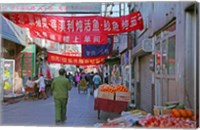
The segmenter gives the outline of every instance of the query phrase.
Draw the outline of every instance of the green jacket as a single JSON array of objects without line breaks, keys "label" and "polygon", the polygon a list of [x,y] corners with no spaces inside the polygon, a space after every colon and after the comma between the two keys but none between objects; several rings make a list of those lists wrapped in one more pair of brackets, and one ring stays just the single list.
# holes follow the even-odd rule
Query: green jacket
[{"label": "green jacket", "polygon": [[63,76],[59,76],[57,77],[53,80],[53,81],[51,85],[51,90],[52,88],[54,98],[68,98],[68,91],[71,90],[71,86],[69,80]]}]

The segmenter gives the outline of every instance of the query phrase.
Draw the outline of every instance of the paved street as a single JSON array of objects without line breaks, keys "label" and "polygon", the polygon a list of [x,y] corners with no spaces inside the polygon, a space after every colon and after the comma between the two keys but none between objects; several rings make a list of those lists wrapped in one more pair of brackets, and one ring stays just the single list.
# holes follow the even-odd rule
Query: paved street
[{"label": "paved street", "polygon": [[[17,103],[14,104],[2,105],[1,113],[2,115],[2,125],[10,125],[8,126],[14,125],[19,126],[17,125],[28,126],[54,126],[54,106],[53,97],[50,97],[46,100],[34,100],[36,101],[29,100],[21,101]],[[94,97],[89,94],[84,94],[82,91],[79,95],[76,88],[72,88],[71,92],[69,94],[70,98],[69,98],[67,114],[68,119],[67,120],[65,124],[65,126],[72,127],[70,126],[77,127],[75,126],[82,127],[80,126],[87,127],[93,127],[95,123],[100,122],[106,122],[107,119],[117,117],[118,115],[113,113],[101,112],[101,118],[99,121],[97,118],[97,111],[94,111]]]}]

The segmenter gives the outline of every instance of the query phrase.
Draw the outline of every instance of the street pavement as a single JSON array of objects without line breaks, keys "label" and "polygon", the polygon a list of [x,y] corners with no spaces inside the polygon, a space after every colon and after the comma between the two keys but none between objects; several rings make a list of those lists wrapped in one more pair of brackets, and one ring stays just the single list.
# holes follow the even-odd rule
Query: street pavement
[{"label": "street pavement", "polygon": [[[1,125],[4,126],[53,126],[55,125],[54,116],[54,105],[53,98],[51,95],[48,99],[44,100],[43,99],[39,100],[22,100],[19,102],[12,104],[3,104],[0,111],[1,117]],[[97,119],[97,111],[94,110],[94,97],[88,93],[89,94],[85,94],[82,91],[79,95],[77,89],[78,88],[73,87],[71,91],[69,93],[69,98],[67,108],[67,120],[63,126],[70,127],[94,127],[94,124],[98,123],[102,123],[106,122],[109,117],[111,119],[119,116],[118,114],[105,112],[101,112],[100,116],[100,120]]]}]

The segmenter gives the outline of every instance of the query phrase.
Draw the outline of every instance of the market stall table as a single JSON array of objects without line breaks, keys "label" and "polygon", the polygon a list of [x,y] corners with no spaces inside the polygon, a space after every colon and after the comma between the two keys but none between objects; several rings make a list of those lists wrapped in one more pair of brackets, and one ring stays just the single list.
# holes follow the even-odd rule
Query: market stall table
[{"label": "market stall table", "polygon": [[94,102],[94,110],[98,110],[98,119],[100,119],[100,110],[107,112],[121,113],[123,111],[127,110],[128,104],[128,102],[120,101],[105,99],[100,98],[96,98]]}]

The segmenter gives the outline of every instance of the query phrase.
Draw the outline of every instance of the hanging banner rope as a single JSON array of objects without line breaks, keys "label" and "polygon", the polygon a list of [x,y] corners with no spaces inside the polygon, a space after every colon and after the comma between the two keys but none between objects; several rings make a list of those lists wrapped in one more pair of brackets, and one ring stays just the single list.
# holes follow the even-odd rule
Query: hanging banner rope
[{"label": "hanging banner rope", "polygon": [[60,54],[52,53],[48,52],[48,62],[51,63],[67,64],[78,65],[95,65],[102,64],[104,63],[104,59],[108,57],[106,56],[101,56],[89,58],[73,57],[65,56]]},{"label": "hanging banner rope", "polygon": [[103,34],[97,34],[83,35],[72,33],[73,34],[64,35],[53,32],[44,31],[37,29],[39,30],[34,29],[30,29],[30,31],[31,37],[47,39],[53,41],[58,42],[62,44],[88,44],[86,45],[91,44],[106,44],[107,42],[107,35]]},{"label": "hanging banner rope", "polygon": [[138,29],[141,30],[143,29],[143,19],[140,12],[138,11],[139,12],[134,12],[128,15],[119,17],[112,17],[92,16],[69,17],[57,16],[52,16],[43,14],[23,13],[8,13],[4,14],[4,16],[16,24],[22,27],[25,27],[34,29],[38,29],[42,30],[46,32],[53,32],[66,35],[74,33],[79,33],[83,35],[96,34],[94,33],[105,34],[116,34],[133,31]]}]

